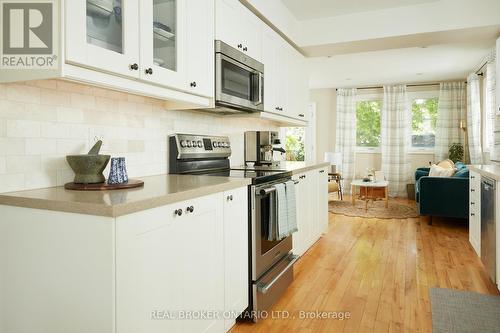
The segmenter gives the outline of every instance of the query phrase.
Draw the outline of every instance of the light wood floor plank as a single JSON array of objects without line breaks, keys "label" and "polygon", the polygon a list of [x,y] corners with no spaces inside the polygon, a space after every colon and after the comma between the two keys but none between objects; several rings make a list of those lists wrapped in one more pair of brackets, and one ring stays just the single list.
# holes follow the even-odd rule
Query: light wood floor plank
[{"label": "light wood floor plank", "polygon": [[[230,333],[326,332],[432,332],[432,327],[429,288],[439,287],[473,291],[486,294],[500,295],[495,285],[491,282],[480,261],[468,241],[468,225],[464,222],[434,218],[432,226],[427,225],[427,218],[391,219],[369,219],[330,214],[329,231],[295,264],[295,281],[272,309],[279,311],[287,311],[291,314],[289,319],[270,318],[254,323],[237,323]],[[352,317],[347,320],[321,319],[299,319],[299,311],[349,311]]]}]

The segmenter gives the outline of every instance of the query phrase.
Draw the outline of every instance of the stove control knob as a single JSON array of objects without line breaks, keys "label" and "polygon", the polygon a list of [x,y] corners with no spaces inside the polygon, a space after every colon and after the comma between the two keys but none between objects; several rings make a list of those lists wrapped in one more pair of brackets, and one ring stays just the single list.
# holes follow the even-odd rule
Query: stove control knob
[{"label": "stove control knob", "polygon": [[188,140],[187,143],[187,147],[190,148],[192,147],[192,142]]},{"label": "stove control knob", "polygon": [[193,148],[196,148],[197,146],[197,141],[193,140],[192,143]]},{"label": "stove control knob", "polygon": [[181,140],[180,142],[180,146],[183,148],[185,148],[187,145],[187,141],[185,140]]},{"label": "stove control knob", "polygon": [[222,142],[218,142],[218,146],[219,148],[223,148],[223,143]]},{"label": "stove control knob", "polygon": [[203,144],[201,140],[197,141],[197,144],[199,148],[202,148],[203,146]]},{"label": "stove control knob", "polygon": [[217,148],[218,147],[218,143],[217,142],[213,142],[213,144],[212,144],[214,148]]},{"label": "stove control knob", "polygon": [[224,148],[228,148],[228,143],[226,142],[224,142],[223,145]]}]

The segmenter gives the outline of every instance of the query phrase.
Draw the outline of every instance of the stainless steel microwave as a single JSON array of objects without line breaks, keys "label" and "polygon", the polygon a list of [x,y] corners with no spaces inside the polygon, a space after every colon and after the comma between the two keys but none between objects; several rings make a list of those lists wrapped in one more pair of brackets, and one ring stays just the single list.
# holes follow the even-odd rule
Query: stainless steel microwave
[{"label": "stainless steel microwave", "polygon": [[255,112],[262,111],[264,107],[264,65],[251,57],[219,40],[215,40],[215,107],[214,111],[222,113],[251,112]]}]

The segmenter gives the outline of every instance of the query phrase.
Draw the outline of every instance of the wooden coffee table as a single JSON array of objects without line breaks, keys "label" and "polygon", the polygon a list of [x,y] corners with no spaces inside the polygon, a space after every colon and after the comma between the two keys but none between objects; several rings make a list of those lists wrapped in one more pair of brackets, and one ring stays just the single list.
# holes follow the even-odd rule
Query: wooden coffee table
[{"label": "wooden coffee table", "polygon": [[383,199],[385,199],[385,207],[388,208],[388,185],[389,185],[388,181],[375,181],[365,182],[360,179],[358,180],[353,180],[351,184],[352,204],[355,205],[356,199],[356,193],[355,191],[357,187],[361,188],[362,187],[366,188],[365,194],[363,196],[360,192],[359,200],[360,199],[365,201],[365,212],[368,208],[368,203],[370,200],[375,201],[380,198],[374,196],[374,190],[378,188],[383,188],[385,193]]}]

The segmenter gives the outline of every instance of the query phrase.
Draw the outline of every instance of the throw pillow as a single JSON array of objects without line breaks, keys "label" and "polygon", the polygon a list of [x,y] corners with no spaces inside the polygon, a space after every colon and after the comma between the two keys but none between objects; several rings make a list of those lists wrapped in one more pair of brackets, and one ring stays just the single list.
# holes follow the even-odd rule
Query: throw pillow
[{"label": "throw pillow", "polygon": [[458,170],[454,175],[454,177],[463,178],[469,178],[469,169],[465,167],[463,168]]},{"label": "throw pillow", "polygon": [[433,164],[430,169],[429,176],[432,177],[451,177],[455,173],[455,169],[451,168],[444,168],[438,165]]},{"label": "throw pillow", "polygon": [[454,167],[454,162],[449,159],[447,159],[438,163],[437,165],[443,168],[449,169],[453,169]]}]

